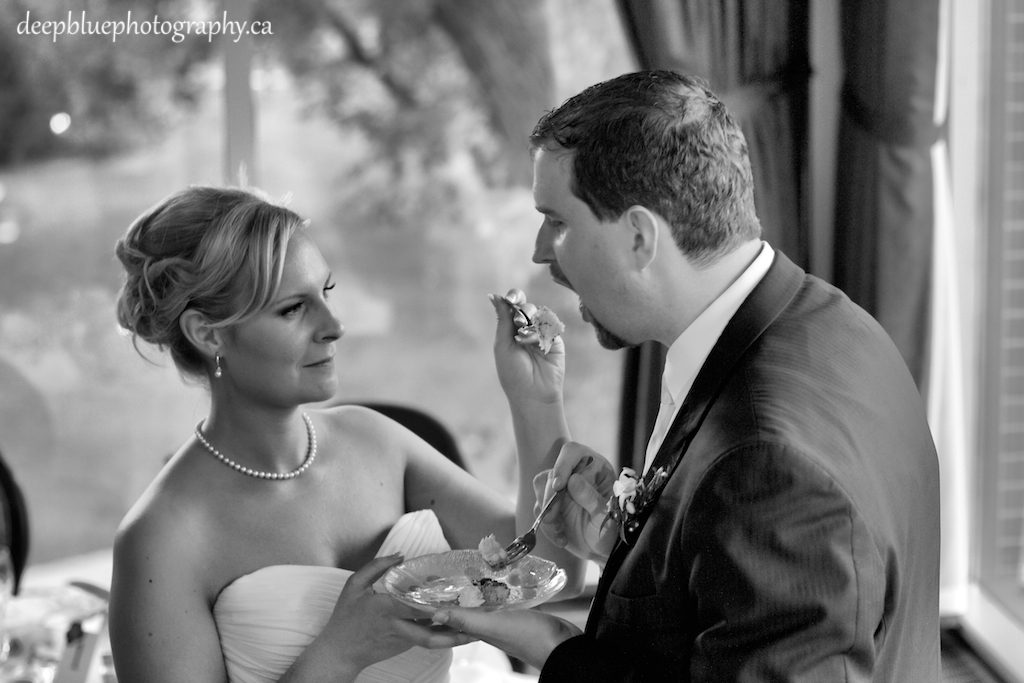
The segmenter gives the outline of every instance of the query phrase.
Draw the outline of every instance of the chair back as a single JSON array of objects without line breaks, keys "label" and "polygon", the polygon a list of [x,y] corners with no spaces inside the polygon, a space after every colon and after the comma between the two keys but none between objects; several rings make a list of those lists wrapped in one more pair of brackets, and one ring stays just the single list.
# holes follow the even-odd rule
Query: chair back
[{"label": "chair back", "polygon": [[466,464],[456,441],[450,430],[439,420],[421,409],[399,404],[380,402],[356,402],[355,404],[370,408],[394,420],[419,436],[425,441],[462,468],[466,470]]},{"label": "chair back", "polygon": [[14,590],[17,594],[21,577],[27,562],[29,547],[29,531],[28,512],[25,498],[10,469],[0,455],[0,527],[0,542],[9,547],[14,568],[15,578]]}]

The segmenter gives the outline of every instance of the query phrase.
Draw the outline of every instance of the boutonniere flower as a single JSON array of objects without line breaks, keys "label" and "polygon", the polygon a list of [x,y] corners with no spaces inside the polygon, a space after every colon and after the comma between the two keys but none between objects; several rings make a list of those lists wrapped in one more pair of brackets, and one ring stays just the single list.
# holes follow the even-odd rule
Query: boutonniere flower
[{"label": "boutonniere flower", "polygon": [[613,491],[607,503],[607,514],[604,523],[613,522],[617,524],[620,538],[628,544],[627,535],[635,531],[640,525],[638,518],[641,512],[650,504],[658,490],[663,486],[668,477],[664,467],[659,467],[648,481],[638,478],[632,468],[624,467],[613,485]]}]

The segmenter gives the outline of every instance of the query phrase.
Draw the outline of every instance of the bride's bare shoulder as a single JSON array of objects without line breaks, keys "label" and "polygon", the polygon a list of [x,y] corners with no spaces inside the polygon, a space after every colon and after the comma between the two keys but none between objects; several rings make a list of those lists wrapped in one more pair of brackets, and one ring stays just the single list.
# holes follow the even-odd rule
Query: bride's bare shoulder
[{"label": "bride's bare shoulder", "polygon": [[383,443],[391,442],[396,439],[401,439],[405,430],[397,422],[374,409],[360,404],[342,404],[314,412],[328,425],[332,433],[344,435],[349,438],[358,438]]},{"label": "bride's bare shoulder", "polygon": [[180,461],[188,455],[184,446],[164,466],[124,517],[117,531],[114,542],[115,560],[138,561],[145,559],[164,562],[170,557],[176,566],[203,552],[204,540],[211,528],[210,509],[203,487],[194,485],[194,474]]}]

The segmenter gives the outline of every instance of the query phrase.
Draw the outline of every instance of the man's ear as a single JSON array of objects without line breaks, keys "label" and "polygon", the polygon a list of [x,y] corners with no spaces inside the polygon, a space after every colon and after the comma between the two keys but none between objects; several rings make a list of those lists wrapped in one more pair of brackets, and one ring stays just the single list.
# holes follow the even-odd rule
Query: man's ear
[{"label": "man's ear", "polygon": [[656,257],[660,230],[664,227],[653,212],[643,206],[635,205],[627,209],[625,216],[633,236],[633,254],[638,270],[644,270],[649,267]]},{"label": "man's ear", "polygon": [[221,329],[212,327],[203,314],[193,309],[188,309],[179,317],[179,325],[184,335],[200,353],[212,359],[221,349],[222,345]]}]

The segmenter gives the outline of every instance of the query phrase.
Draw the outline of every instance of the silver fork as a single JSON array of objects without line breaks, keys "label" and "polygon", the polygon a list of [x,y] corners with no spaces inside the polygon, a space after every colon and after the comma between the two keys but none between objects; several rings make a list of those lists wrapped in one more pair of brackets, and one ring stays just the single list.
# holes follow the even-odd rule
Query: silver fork
[{"label": "silver fork", "polygon": [[550,510],[555,500],[567,490],[567,486],[555,492],[542,509],[530,529],[507,545],[504,550],[506,558],[501,567],[512,564],[531,552],[535,548],[537,540],[536,534],[543,519]]}]

